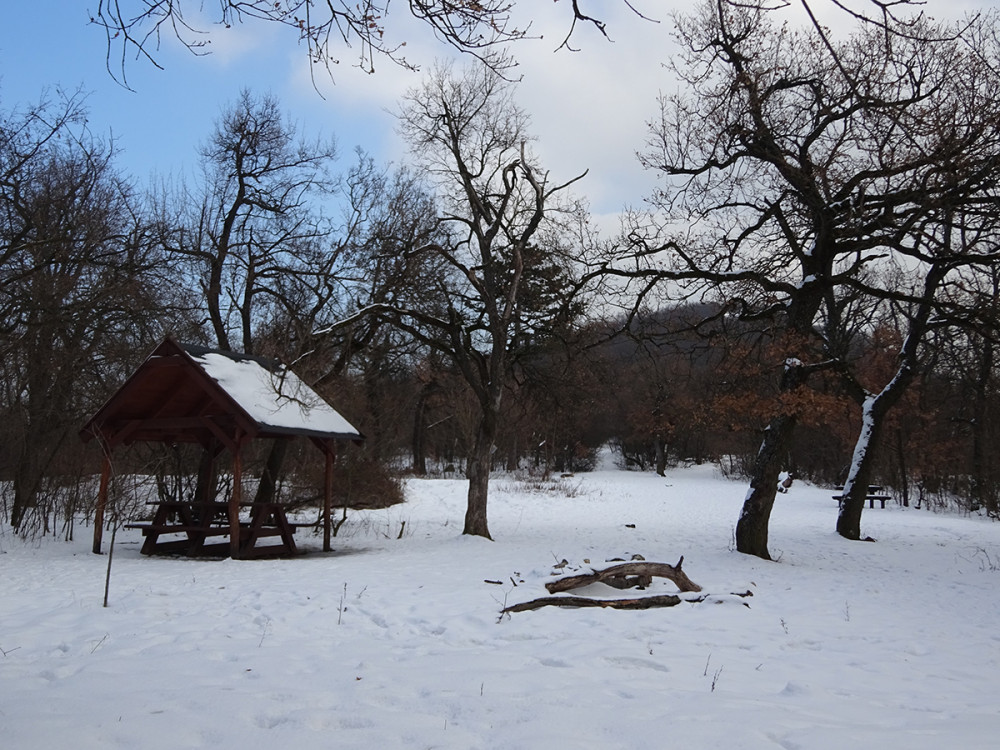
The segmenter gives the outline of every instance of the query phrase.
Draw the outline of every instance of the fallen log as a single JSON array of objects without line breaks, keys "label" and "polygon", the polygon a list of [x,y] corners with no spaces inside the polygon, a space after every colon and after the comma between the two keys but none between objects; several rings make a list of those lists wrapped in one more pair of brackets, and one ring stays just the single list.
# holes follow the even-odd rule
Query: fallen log
[{"label": "fallen log", "polygon": [[635,587],[647,587],[654,576],[670,579],[683,592],[700,592],[702,588],[689,579],[682,569],[683,555],[675,566],[664,563],[639,561],[627,562],[587,574],[580,574],[557,579],[546,584],[546,589],[551,593],[557,593],[599,582],[620,589]]},{"label": "fallen log", "polygon": [[[536,610],[548,606],[571,608],[608,608],[624,610],[642,610],[661,607],[671,607],[683,602],[694,604],[709,601],[716,603],[722,603],[728,600],[728,597],[708,594],[693,598],[683,598],[673,594],[668,595],[655,595],[637,598],[604,600],[575,596],[549,596],[508,606],[501,611],[501,615],[516,612]],[[732,593],[730,597],[741,598],[751,597],[753,592],[747,591],[743,593]]]},{"label": "fallen log", "polygon": [[576,596],[559,596],[545,597],[509,606],[503,609],[502,613],[508,613],[534,610],[547,606],[554,606],[572,608],[591,607],[621,609],[626,610],[640,610],[661,607],[675,606],[683,600],[675,595],[657,595],[653,596],[628,599],[606,600],[599,600]]}]

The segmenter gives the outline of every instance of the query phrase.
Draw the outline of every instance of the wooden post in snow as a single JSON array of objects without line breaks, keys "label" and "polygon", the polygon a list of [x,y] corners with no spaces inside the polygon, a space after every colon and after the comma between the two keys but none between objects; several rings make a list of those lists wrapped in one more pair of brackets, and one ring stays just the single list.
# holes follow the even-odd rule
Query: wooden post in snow
[{"label": "wooden post in snow", "polygon": [[233,486],[229,502],[228,513],[230,528],[230,556],[234,559],[240,559],[240,524],[239,519],[240,505],[242,501],[242,464],[241,455],[242,439],[238,435],[234,441],[232,466],[233,474]]},{"label": "wooden post in snow", "polygon": [[327,552],[331,551],[331,527],[333,472],[334,464],[336,456],[336,449],[335,444],[331,441],[325,441],[325,448],[324,505],[324,532],[323,551]]}]

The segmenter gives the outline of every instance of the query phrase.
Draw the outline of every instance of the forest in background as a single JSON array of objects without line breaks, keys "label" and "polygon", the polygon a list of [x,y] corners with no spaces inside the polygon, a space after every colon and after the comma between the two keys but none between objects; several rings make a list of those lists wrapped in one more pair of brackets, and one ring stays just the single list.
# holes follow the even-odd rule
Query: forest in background
[{"label": "forest in background", "polygon": [[[680,28],[692,56],[675,64],[675,75],[689,84],[689,98],[665,99],[644,160],[669,178],[650,215],[623,215],[623,235],[603,238],[589,223],[578,174],[551,179],[531,155],[530,123],[501,61],[462,69],[442,63],[399,105],[400,132],[414,155],[405,167],[384,167],[360,151],[344,157],[336,144],[297,133],[275,97],[238,92],[201,145],[198,179],[146,187],[117,169],[114,144],[87,131],[85,101],[75,96],[4,108],[0,133],[0,295],[2,520],[26,535],[60,533],[68,519],[91,511],[99,452],[79,441],[78,430],[163,336],[286,361],[366,435],[366,444],[343,457],[336,486],[345,507],[397,500],[401,472],[487,476],[490,470],[569,473],[591,469],[599,446],[612,444],[626,467],[660,472],[679,462],[714,462],[732,476],[760,476],[761,444],[781,416],[794,415],[794,439],[780,447],[776,461],[797,478],[832,485],[848,482],[865,414],[858,405],[905,374],[907,382],[881,421],[868,480],[889,487],[900,503],[998,513],[996,313],[998,300],[996,187],[1000,166],[996,69],[976,62],[999,60],[992,17],[954,33],[919,25],[883,45],[878,90],[857,90],[869,67],[873,41],[863,29],[829,55],[815,36],[759,32],[766,9],[711,2]],[[134,448],[115,471],[159,476],[162,490],[197,471],[197,450]],[[316,500],[319,470],[305,453],[288,457],[282,492],[294,503]],[[803,53],[779,72],[767,62],[789,45]],[[689,129],[696,103],[719,120],[697,120],[709,145]],[[698,60],[704,37],[733,54]],[[818,276],[811,267],[825,243],[831,248]],[[748,167],[724,182],[726,160]],[[819,275],[825,282],[813,298],[804,292]],[[830,76],[821,87],[810,66]]]}]

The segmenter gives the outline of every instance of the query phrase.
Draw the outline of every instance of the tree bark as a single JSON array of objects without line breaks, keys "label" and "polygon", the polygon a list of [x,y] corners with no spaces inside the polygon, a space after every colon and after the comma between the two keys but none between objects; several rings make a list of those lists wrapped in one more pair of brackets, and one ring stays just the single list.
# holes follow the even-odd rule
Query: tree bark
[{"label": "tree bark", "polygon": [[[212,443],[204,448],[200,459],[194,501],[198,503],[207,503],[215,500],[218,487],[218,477],[216,459],[222,448],[216,443]],[[175,498],[179,501],[183,498]]]},{"label": "tree bark", "polygon": [[289,440],[285,438],[278,438],[273,440],[261,475],[255,498],[255,504],[270,503],[274,501],[278,481],[282,473],[282,469],[287,452]]},{"label": "tree bark", "polygon": [[863,405],[862,428],[856,443],[851,465],[841,496],[836,531],[847,539],[860,540],[860,523],[871,477],[874,460],[874,449],[881,431],[881,418],[874,413],[877,402],[877,397],[869,397]]},{"label": "tree bark", "polygon": [[103,529],[108,497],[109,482],[111,473],[111,465],[110,448],[102,445],[104,449],[104,454],[94,518],[94,534],[92,548],[93,554],[101,554],[102,548]]},{"label": "tree bark", "polygon": [[875,460],[875,449],[884,426],[886,415],[899,400],[917,376],[918,354],[920,344],[927,331],[935,293],[938,286],[948,272],[947,265],[932,266],[925,279],[922,299],[908,325],[908,329],[901,347],[896,373],[878,394],[866,393],[862,403],[862,425],[842,495],[836,528],[840,535],[851,540],[861,540],[860,522]]},{"label": "tree bark", "polygon": [[414,412],[414,418],[412,437],[412,465],[413,473],[418,476],[423,476],[427,475],[426,460],[426,403],[429,393],[429,386],[425,385],[420,390]]},{"label": "tree bark", "polygon": [[904,364],[889,384],[877,395],[869,395],[863,403],[862,426],[855,447],[851,465],[842,493],[836,529],[841,536],[851,540],[861,540],[860,523],[872,476],[876,457],[875,449],[878,445],[888,412],[903,394],[916,375],[912,368]]},{"label": "tree bark", "polygon": [[475,443],[467,467],[467,477],[469,481],[467,504],[463,534],[481,536],[492,540],[488,529],[487,514],[488,492],[492,455],[498,424],[498,416],[495,410],[484,408]]},{"label": "tree bark", "polygon": [[654,439],[655,461],[655,468],[656,474],[662,477],[665,477],[666,459],[666,454],[664,442],[658,434]]},{"label": "tree bark", "polygon": [[750,485],[736,528],[736,545],[739,552],[753,555],[768,560],[772,559],[768,550],[768,539],[769,519],[775,500],[779,475],[786,460],[797,421],[795,415],[784,415],[774,418],[768,426],[756,459]]},{"label": "tree bark", "polygon": [[902,494],[902,503],[904,507],[909,507],[909,490],[908,469],[906,461],[904,440],[902,428],[896,430],[897,453],[900,481],[900,487]]},{"label": "tree bark", "polygon": [[981,507],[985,507],[990,515],[996,516],[998,512],[997,491],[990,468],[989,443],[987,435],[989,394],[993,373],[995,354],[994,344],[988,336],[983,336],[983,346],[976,378],[974,400],[975,405],[972,427],[972,500]]}]

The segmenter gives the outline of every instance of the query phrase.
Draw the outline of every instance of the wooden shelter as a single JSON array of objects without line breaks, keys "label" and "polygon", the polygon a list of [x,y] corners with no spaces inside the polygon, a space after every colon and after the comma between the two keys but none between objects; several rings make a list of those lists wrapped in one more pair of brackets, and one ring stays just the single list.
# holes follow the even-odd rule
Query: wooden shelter
[{"label": "wooden shelter", "polygon": [[[364,436],[289,369],[273,360],[178,343],[168,337],[159,345],[82,429],[81,438],[100,440],[104,456],[95,519],[93,553],[100,554],[113,451],[119,446],[141,441],[171,444],[201,444],[212,463],[226,449],[232,457],[233,488],[227,503],[217,503],[214,497],[195,498],[186,503],[175,497],[171,503],[161,502],[152,524],[143,525],[144,553],[185,549],[192,554],[201,550],[208,536],[229,536],[229,554],[234,558],[255,556],[255,543],[260,536],[281,535],[287,553],[295,551],[290,529],[281,506],[257,507],[250,504],[251,522],[241,523],[242,451],[250,440],[308,438],[325,456],[324,511],[324,551],[330,548],[332,477],[337,441],[362,441]],[[186,541],[156,544],[159,534],[185,533]]]}]

